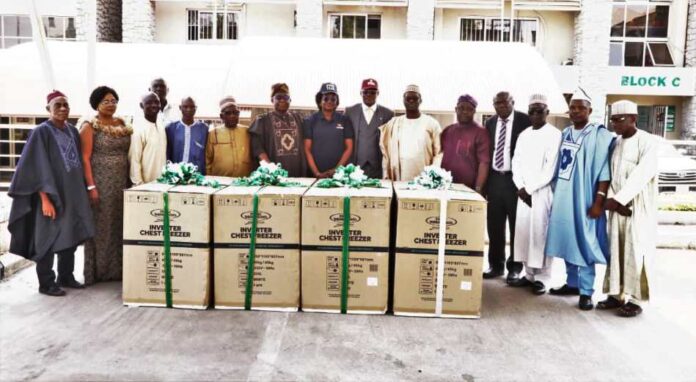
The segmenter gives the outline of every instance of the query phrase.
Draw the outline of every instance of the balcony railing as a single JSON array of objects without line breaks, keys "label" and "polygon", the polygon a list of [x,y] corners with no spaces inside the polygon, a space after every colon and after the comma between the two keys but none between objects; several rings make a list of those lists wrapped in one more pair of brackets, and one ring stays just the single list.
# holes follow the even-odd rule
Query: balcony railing
[{"label": "balcony railing", "polygon": [[580,11],[581,0],[507,0],[503,1],[499,0],[436,0],[436,7],[441,8],[476,9],[500,9],[502,4],[506,2],[506,6],[513,5],[516,10],[535,10],[558,11]]}]

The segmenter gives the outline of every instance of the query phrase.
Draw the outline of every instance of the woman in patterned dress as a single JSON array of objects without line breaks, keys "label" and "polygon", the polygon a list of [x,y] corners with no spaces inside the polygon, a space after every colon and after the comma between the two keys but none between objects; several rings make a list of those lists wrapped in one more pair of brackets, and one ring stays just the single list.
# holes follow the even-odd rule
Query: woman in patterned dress
[{"label": "woman in patterned dress", "polygon": [[122,280],[122,270],[123,190],[130,187],[128,153],[133,130],[122,118],[114,117],[119,98],[115,90],[106,86],[100,86],[93,91],[90,97],[90,104],[97,114],[92,120],[83,122],[80,131],[85,177],[94,216],[96,231],[94,238],[85,244],[84,257],[84,278],[87,285],[102,281]]}]

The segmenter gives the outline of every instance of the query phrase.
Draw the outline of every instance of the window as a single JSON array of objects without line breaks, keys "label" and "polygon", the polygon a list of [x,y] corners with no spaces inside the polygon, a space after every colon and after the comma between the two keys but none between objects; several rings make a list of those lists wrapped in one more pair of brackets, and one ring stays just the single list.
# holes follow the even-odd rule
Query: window
[{"label": "window", "polygon": [[614,3],[612,10],[612,24],[610,32],[611,42],[610,48],[609,65],[616,66],[675,66],[669,46],[668,34],[670,5],[650,2],[652,3]]},{"label": "window", "polygon": [[74,17],[52,16],[44,16],[43,19],[44,30],[47,38],[54,40],[72,41],[76,40],[76,34],[75,21]]},{"label": "window", "polygon": [[238,39],[238,13],[227,11],[216,11],[188,10],[188,27],[187,31],[188,41],[211,40],[234,40]]},{"label": "window", "polygon": [[16,15],[2,15],[0,18],[0,48],[8,48],[23,43],[32,41],[32,33],[30,20],[28,16]]},{"label": "window", "polygon": [[340,14],[329,15],[329,20],[330,38],[357,39],[381,39],[381,15]]},{"label": "window", "polygon": [[460,41],[500,41],[509,42],[509,41],[526,43],[535,47],[537,40],[538,24],[538,20],[532,19],[513,19],[512,41],[510,38],[510,19],[490,18],[462,18],[460,22]]}]

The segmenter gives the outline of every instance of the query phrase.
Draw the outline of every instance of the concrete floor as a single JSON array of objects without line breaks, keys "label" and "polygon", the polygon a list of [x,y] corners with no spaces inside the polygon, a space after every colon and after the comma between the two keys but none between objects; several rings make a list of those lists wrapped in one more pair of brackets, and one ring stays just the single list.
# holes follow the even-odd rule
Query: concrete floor
[{"label": "concrete floor", "polygon": [[[479,320],[433,319],[384,316],[348,316],[302,313],[167,310],[160,308],[128,308],[121,306],[120,283],[105,283],[58,298],[39,295],[33,266],[0,285],[0,380],[140,380],[332,380],[579,381],[696,381],[696,285],[693,274],[696,267],[696,251],[659,250],[652,302],[641,317],[627,320],[602,311],[581,312],[576,308],[577,298],[534,297],[527,291],[505,287],[501,279],[485,282],[483,316]],[[562,264],[554,273],[557,280],[563,277]]]}]

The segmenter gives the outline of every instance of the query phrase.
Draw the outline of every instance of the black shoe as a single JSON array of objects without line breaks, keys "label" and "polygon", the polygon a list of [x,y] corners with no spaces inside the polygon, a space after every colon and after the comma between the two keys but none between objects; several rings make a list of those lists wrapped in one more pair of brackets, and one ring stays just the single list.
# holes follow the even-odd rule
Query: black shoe
[{"label": "black shoe", "polygon": [[539,281],[534,281],[531,286],[532,290],[532,293],[536,295],[542,295],[546,293],[546,288],[543,282]]},{"label": "black shoe", "polygon": [[601,310],[605,310],[616,309],[621,308],[624,304],[624,302],[617,299],[611,296],[608,296],[605,300],[598,302],[597,307],[597,309]]},{"label": "black shoe", "polygon": [[594,307],[591,296],[581,295],[580,295],[578,307],[582,310],[586,311],[591,310],[594,308]]},{"label": "black shoe", "polygon": [[518,278],[514,281],[508,281],[507,284],[511,287],[517,287],[515,288],[522,287],[530,287],[534,284],[525,277],[522,278]]},{"label": "black shoe", "polygon": [[502,276],[504,272],[502,270],[500,271],[492,270],[494,269],[490,268],[488,270],[483,273],[483,278],[486,279],[491,279],[496,278]]},{"label": "black shoe", "polygon": [[66,288],[79,289],[83,289],[85,288],[84,284],[80,283],[73,278],[70,280],[59,280],[58,282],[59,286]]},{"label": "black shoe", "polygon": [[552,295],[566,296],[573,295],[578,295],[580,294],[579,289],[575,287],[571,287],[566,284],[565,284],[561,287],[555,288],[551,288],[549,292]]},{"label": "black shoe", "polygon": [[54,284],[52,284],[52,285],[44,287],[39,287],[39,293],[51,296],[62,296],[66,295],[66,292],[59,287],[58,285]]},{"label": "black shoe", "polygon": [[517,272],[510,271],[507,276],[506,281],[509,284],[514,283],[520,280],[519,273]]}]

